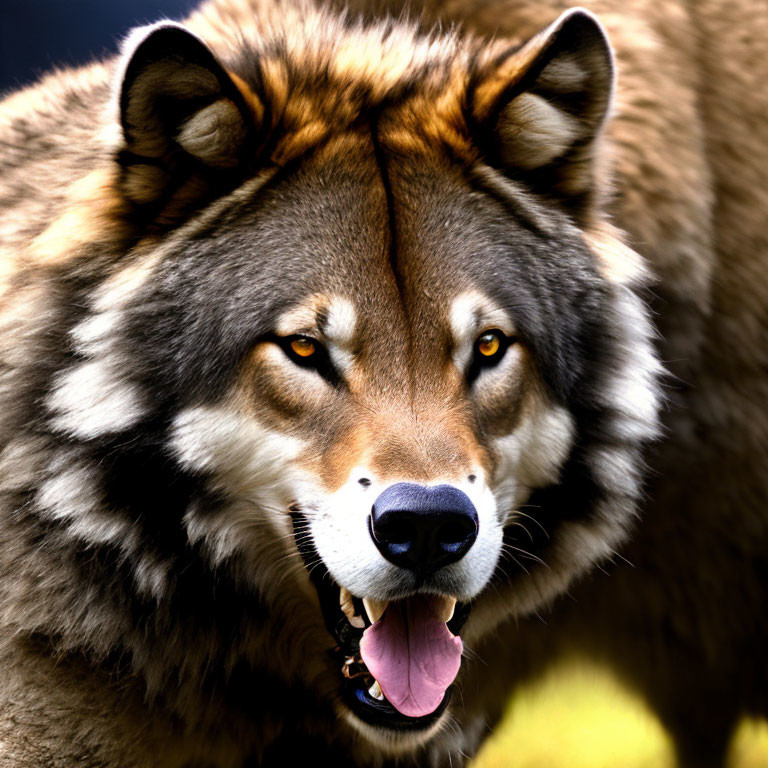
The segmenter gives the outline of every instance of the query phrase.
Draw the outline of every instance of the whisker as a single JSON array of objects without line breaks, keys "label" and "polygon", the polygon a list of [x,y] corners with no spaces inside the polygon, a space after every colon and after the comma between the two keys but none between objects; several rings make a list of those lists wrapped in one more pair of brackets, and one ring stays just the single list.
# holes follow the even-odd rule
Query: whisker
[{"label": "whisker", "polygon": [[507,524],[507,527],[511,527],[515,526],[523,529],[533,544],[533,537],[529,530],[520,522],[513,521]]},{"label": "whisker", "polygon": [[513,551],[537,563],[549,568],[546,562],[539,557],[521,548],[516,547],[506,542],[502,546],[502,552],[508,552]]},{"label": "whisker", "polygon": [[510,553],[505,553],[520,569],[524,571],[526,575],[530,575],[529,571],[515,556]]},{"label": "whisker", "polygon": [[[536,518],[521,511],[521,509],[517,509],[514,513],[532,521],[539,527],[548,540],[550,538],[549,534],[545,527]],[[537,506],[523,505],[523,508],[541,508]]]}]

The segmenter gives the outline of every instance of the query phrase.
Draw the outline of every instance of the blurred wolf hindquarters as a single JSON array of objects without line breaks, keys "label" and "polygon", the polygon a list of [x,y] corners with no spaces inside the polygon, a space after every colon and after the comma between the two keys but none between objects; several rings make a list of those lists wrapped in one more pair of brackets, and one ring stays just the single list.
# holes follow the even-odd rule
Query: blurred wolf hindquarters
[{"label": "blurred wolf hindquarters", "polygon": [[[3,284],[0,345],[0,766],[241,766],[333,759],[340,765],[463,765],[494,725],[512,686],[564,650],[582,650],[609,661],[648,699],[672,734],[683,766],[720,766],[739,715],[768,712],[765,664],[768,497],[768,263],[768,15],[758,2],[595,2],[566,13],[560,2],[428,3],[411,22],[395,0],[386,8],[320,9],[303,0],[212,0],[181,26],[165,22],[132,34],[121,60],[55,74],[2,102],[0,113]],[[643,291],[648,263],[653,274],[652,309],[659,332],[655,350]],[[658,427],[660,358],[672,374]],[[546,626],[524,618],[551,606]]]}]

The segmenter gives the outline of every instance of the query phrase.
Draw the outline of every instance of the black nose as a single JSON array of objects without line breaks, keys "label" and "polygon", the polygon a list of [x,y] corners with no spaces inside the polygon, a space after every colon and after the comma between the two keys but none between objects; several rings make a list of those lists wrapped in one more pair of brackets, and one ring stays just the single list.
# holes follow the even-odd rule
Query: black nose
[{"label": "black nose", "polygon": [[428,487],[410,483],[398,483],[383,491],[373,505],[370,520],[372,537],[381,554],[391,563],[423,575],[429,574],[462,558],[474,543],[478,530],[478,517],[474,506],[468,496],[458,489],[448,485]]}]

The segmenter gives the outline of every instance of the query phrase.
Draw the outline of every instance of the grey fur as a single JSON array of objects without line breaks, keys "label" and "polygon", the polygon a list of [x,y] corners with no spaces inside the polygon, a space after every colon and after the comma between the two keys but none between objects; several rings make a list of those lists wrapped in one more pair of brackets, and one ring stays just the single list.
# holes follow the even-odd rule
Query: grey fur
[{"label": "grey fur", "polygon": [[[616,118],[604,123],[612,96],[612,58],[598,21],[581,11],[555,19],[547,3],[498,10],[510,39],[421,30],[442,14],[491,33],[483,10],[426,5],[423,21],[361,20],[297,0],[281,4],[213,0],[187,21],[193,33],[162,23],[130,38],[123,60],[52,75],[0,104],[3,295],[0,344],[0,665],[0,765],[223,768],[333,760],[340,765],[460,765],[480,744],[515,680],[536,672],[563,646],[586,648],[616,662],[645,692],[675,734],[685,766],[718,765],[730,727],[741,710],[765,711],[764,685],[734,665],[763,646],[761,571],[765,550],[765,419],[749,407],[765,389],[762,283],[767,185],[752,184],[753,205],[726,221],[710,221],[716,188],[709,177],[685,190],[677,216],[666,217],[676,182],[711,162],[723,179],[729,174],[724,148],[707,158],[683,140],[672,171],[664,153],[678,114],[643,100],[659,81],[678,105],[696,94],[674,78],[674,45],[649,65],[641,55],[656,38],[642,24],[667,25],[666,12],[641,2],[639,11],[595,3],[640,31],[608,30],[627,80],[619,83]],[[362,724],[340,700],[340,676],[314,588],[296,546],[310,530],[320,559],[359,536],[371,495],[357,481],[363,460],[374,490],[398,479],[463,482],[490,501],[481,525],[525,524],[518,508],[530,503],[529,541],[508,525],[506,544],[530,550],[523,565],[503,555],[461,635],[477,656],[465,659],[451,711],[430,733],[405,737]],[[512,350],[497,370],[452,372],[450,308],[468,294],[515,334]],[[658,276],[661,357],[678,373],[699,376],[698,390],[674,389],[663,439],[651,456],[654,475],[645,486],[644,449],[658,437],[660,363],[642,293],[649,282],[644,262],[607,220],[611,208]],[[288,362],[278,326],[319,337],[339,296],[355,311],[341,366],[310,372]],[[429,588],[474,597],[502,551],[490,539],[470,557],[436,575]],[[414,588],[407,578],[360,548],[350,554],[377,595]],[[636,569],[616,567],[614,579],[575,580],[625,544],[644,493],[650,498],[626,552]],[[727,95],[706,94],[707,123],[690,122],[690,132],[721,131]],[[341,525],[333,493],[353,486],[359,521]],[[547,629],[524,621],[572,588],[578,605],[558,605]],[[670,183],[660,191],[630,163],[638,152]],[[754,343],[726,347],[732,324]],[[290,510],[300,506],[309,528],[292,530]],[[655,119],[668,126],[652,142],[642,130]],[[717,10],[706,8],[694,21],[716,27]],[[716,248],[715,229],[739,245]],[[749,241],[754,260],[732,264]],[[693,78],[699,61],[692,55],[683,64]],[[722,591],[722,606],[701,597]]]}]

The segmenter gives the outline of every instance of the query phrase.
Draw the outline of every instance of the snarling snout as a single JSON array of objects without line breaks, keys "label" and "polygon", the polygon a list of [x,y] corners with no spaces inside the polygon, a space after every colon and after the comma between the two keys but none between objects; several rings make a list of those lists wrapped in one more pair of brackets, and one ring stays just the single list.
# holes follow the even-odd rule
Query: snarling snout
[{"label": "snarling snout", "polygon": [[479,468],[459,482],[374,481],[368,467],[364,470],[366,483],[360,483],[361,468],[352,472],[349,481],[319,508],[296,514],[294,521],[297,541],[321,599],[325,620],[338,645],[337,660],[342,677],[343,701],[354,716],[369,726],[425,734],[441,720],[451,697],[451,686],[459,671],[463,647],[460,632],[470,612],[470,600],[484,587],[494,570],[501,548],[501,527],[493,498]]}]

